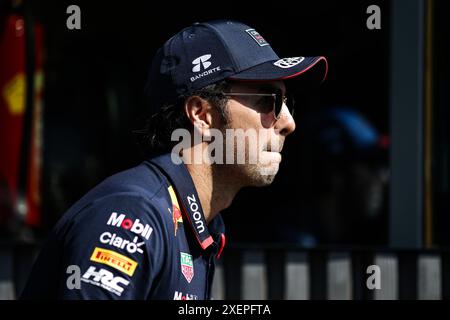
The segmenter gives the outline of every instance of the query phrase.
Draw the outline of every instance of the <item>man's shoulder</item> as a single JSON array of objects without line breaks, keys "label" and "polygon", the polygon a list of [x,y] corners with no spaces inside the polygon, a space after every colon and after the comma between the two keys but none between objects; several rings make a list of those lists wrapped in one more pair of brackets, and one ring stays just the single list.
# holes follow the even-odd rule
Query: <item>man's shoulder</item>
[{"label": "man's shoulder", "polygon": [[106,194],[110,194],[116,192],[130,192],[140,194],[145,197],[151,198],[155,195],[160,192],[161,188],[168,186],[168,182],[164,175],[147,162],[144,162],[136,166],[117,173],[107,178],[93,189],[95,194],[95,191]]},{"label": "man's shoulder", "polygon": [[110,198],[114,196],[136,198],[137,196],[146,200],[150,200],[160,195],[162,190],[167,189],[169,183],[163,174],[152,166],[147,163],[149,162],[144,162],[136,166],[110,176],[104,180],[86,194],[83,198],[88,201],[95,201],[104,198]]},{"label": "man's shoulder", "polygon": [[141,221],[151,220],[165,224],[167,216],[167,207],[170,206],[170,200],[167,189],[169,185],[168,181],[161,173],[151,166],[143,162],[142,164],[115,174],[109,177],[88,192],[65,213],[62,220],[76,220],[80,222],[84,220],[109,219],[113,213],[122,214],[132,217],[141,219]]}]

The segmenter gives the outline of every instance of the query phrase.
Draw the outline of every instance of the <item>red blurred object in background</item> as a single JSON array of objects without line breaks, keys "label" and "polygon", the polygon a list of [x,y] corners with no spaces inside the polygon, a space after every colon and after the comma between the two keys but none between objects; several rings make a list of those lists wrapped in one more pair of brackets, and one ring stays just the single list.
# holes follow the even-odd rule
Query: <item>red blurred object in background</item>
[{"label": "red blurred object in background", "polygon": [[[27,52],[26,31],[24,17],[18,14],[11,14],[0,19],[0,160],[0,224],[4,226],[15,220],[22,221],[28,226],[39,226],[41,222],[41,190],[40,186],[41,174],[42,146],[42,103],[43,81],[43,31],[41,25],[34,23],[33,28],[27,28],[33,32],[33,42],[34,70],[33,79],[34,86],[32,103],[27,103]],[[27,111],[30,118],[29,130],[25,130]],[[31,106],[32,111],[25,109]],[[21,180],[21,175],[27,178]],[[25,174],[20,172],[25,170]]]}]

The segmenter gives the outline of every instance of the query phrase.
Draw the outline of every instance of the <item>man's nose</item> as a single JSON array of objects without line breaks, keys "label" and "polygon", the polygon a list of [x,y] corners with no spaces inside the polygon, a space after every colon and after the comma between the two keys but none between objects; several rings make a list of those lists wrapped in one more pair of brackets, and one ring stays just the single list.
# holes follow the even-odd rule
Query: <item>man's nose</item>
[{"label": "man's nose", "polygon": [[275,123],[274,127],[281,135],[286,136],[290,134],[295,130],[296,126],[295,122],[286,105],[284,103],[279,118]]}]

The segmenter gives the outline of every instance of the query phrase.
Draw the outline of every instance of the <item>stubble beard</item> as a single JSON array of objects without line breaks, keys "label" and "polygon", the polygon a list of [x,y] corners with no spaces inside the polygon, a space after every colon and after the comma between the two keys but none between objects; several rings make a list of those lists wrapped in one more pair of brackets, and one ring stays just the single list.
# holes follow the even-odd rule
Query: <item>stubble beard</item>
[{"label": "stubble beard", "polygon": [[[249,142],[246,138],[245,145],[245,163],[239,163],[237,160],[239,155],[238,144],[235,138],[232,145],[234,145],[233,152],[235,162],[232,164],[226,164],[226,161],[222,162],[225,164],[215,164],[216,173],[220,173],[221,178],[241,187],[245,187],[249,186],[256,187],[263,187],[272,184],[279,169],[278,164],[274,164],[250,163],[249,149]],[[224,126],[221,130],[223,135],[224,150],[226,150],[227,144],[227,140],[226,129],[234,129],[228,126]]]}]

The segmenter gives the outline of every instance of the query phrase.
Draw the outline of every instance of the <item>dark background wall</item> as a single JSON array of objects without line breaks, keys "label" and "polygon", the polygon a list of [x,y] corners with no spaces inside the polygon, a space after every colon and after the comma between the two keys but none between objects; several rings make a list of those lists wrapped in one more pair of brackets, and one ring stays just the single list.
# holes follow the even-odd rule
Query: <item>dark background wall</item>
[{"label": "dark background wall", "polygon": [[[288,141],[281,170],[272,187],[242,190],[231,207],[224,212],[230,241],[282,241],[299,242],[306,245],[331,243],[386,244],[386,183],[381,180],[387,166],[387,149],[368,154],[357,151],[339,125],[325,121],[311,129],[312,119],[324,116],[315,112],[332,105],[350,107],[361,114],[382,135],[388,136],[389,24],[389,1],[319,1],[267,2],[244,2],[233,1],[197,2],[141,1],[137,2],[77,1],[37,1],[32,3],[35,19],[44,25],[46,40],[45,69],[44,154],[44,200],[45,224],[42,235],[50,228],[66,209],[97,183],[109,175],[139,163],[142,159],[135,144],[131,131],[142,124],[147,105],[143,100],[143,89],[151,60],[158,47],[180,29],[195,22],[223,18],[239,20],[257,29],[281,57],[292,56],[325,55],[329,62],[328,80],[319,90],[299,97],[300,104],[296,111],[297,131]],[[382,30],[368,30],[366,26],[366,9],[371,3],[380,6],[382,14]],[[67,30],[66,25],[66,7],[77,3],[81,9],[81,30]],[[330,127],[334,143],[323,142],[319,134]],[[377,188],[380,199],[366,199],[369,188]],[[371,200],[377,202],[376,212],[371,215],[366,212]],[[336,153],[329,151],[336,143],[341,149]],[[298,234],[304,234],[299,241]]]}]

